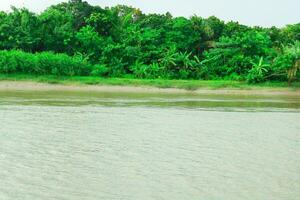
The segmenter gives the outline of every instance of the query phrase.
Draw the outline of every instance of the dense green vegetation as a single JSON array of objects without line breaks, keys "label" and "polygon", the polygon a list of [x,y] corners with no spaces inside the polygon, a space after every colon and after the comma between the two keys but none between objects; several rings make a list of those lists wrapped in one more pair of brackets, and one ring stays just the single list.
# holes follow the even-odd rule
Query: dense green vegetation
[{"label": "dense green vegetation", "polygon": [[290,25],[280,29],[276,28],[248,27],[235,22],[226,23],[215,17],[204,18],[193,16],[188,19],[183,17],[172,17],[170,13],[162,14],[144,14],[138,9],[125,6],[118,6],[110,8],[104,8],[90,5],[86,2],[79,0],[71,0],[67,2],[52,6],[39,14],[32,13],[26,8],[18,9],[13,7],[11,12],[0,12],[0,73],[5,74],[16,73],[41,75],[120,77],[147,79],[181,79],[246,81],[250,83],[256,83],[270,81],[286,81],[290,83],[299,78],[300,64],[300,24]]},{"label": "dense green vegetation", "polygon": [[4,51],[0,51],[0,71],[3,73],[22,73],[26,74],[49,75],[65,76],[84,75],[90,75],[92,69],[92,65],[88,62],[80,57],[75,56],[73,57],[68,56],[65,54],[56,54],[49,52],[44,52],[32,54],[33,53],[26,53],[22,51],[18,51],[14,50],[8,51],[2,50]]}]

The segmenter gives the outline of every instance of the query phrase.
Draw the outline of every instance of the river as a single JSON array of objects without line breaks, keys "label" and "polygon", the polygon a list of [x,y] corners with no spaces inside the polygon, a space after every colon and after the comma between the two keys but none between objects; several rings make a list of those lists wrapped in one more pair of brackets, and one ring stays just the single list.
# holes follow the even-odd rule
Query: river
[{"label": "river", "polygon": [[190,200],[194,199],[217,200],[298,200],[300,196],[300,98],[296,96],[261,96],[174,94],[154,94],[45,91],[36,92],[2,91],[0,95],[0,200],[97,200],[101,199],[118,200]]}]

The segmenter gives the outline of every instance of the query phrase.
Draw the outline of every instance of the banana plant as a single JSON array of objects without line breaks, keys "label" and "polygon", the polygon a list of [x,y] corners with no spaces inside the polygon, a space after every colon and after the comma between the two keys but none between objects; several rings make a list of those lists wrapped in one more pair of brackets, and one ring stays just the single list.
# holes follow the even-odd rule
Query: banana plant
[{"label": "banana plant", "polygon": [[175,58],[177,53],[175,48],[172,48],[166,52],[163,56],[163,58],[159,59],[160,64],[166,69],[167,68],[170,66],[174,66],[177,64],[175,63],[176,59]]},{"label": "banana plant", "polygon": [[259,76],[264,76],[262,75],[266,72],[268,72],[267,66],[268,67],[271,65],[269,64],[264,62],[264,57],[262,57],[260,58],[258,63],[252,62],[251,62],[253,66],[252,70]]},{"label": "banana plant", "polygon": [[250,83],[255,83],[263,81],[265,79],[265,75],[268,71],[268,66],[269,68],[270,64],[265,62],[264,57],[260,57],[258,62],[251,62],[252,64],[252,68],[253,69],[249,70],[247,77],[247,81]]}]

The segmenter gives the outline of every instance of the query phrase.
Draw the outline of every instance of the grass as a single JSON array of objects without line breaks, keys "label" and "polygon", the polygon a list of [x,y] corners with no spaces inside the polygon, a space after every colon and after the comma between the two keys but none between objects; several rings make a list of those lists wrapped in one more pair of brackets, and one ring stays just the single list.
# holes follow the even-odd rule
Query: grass
[{"label": "grass", "polygon": [[51,84],[74,85],[104,85],[127,86],[148,86],[160,88],[176,88],[190,90],[194,90],[202,88],[215,89],[227,88],[238,89],[254,89],[277,88],[281,88],[296,89],[300,88],[300,82],[293,83],[292,87],[288,88],[288,84],[285,82],[268,82],[259,84],[251,85],[244,82],[237,81],[219,80],[175,80],[153,79],[145,79],[123,78],[106,78],[87,76],[86,77],[80,76],[75,76],[71,77],[67,76],[60,76],[60,77],[49,75],[45,75],[37,76],[39,75],[16,74],[0,74],[0,81],[29,81],[45,83]]}]

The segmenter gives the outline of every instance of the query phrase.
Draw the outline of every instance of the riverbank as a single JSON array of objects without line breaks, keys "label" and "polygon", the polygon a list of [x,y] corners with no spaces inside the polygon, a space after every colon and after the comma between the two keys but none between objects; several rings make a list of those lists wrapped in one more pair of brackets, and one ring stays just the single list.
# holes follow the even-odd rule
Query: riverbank
[{"label": "riverbank", "polygon": [[250,85],[244,82],[232,81],[227,81],[223,80],[219,81],[185,80],[167,80],[155,79],[151,80],[122,78],[111,78],[87,77],[66,77],[44,76],[18,75],[0,75],[0,90],[4,91],[11,90],[42,91],[53,90],[95,91],[104,92],[126,92],[149,93],[182,93],[225,94],[270,95],[300,95],[300,82],[294,83],[292,87],[288,87],[287,83],[279,82],[272,82],[254,85]]}]

